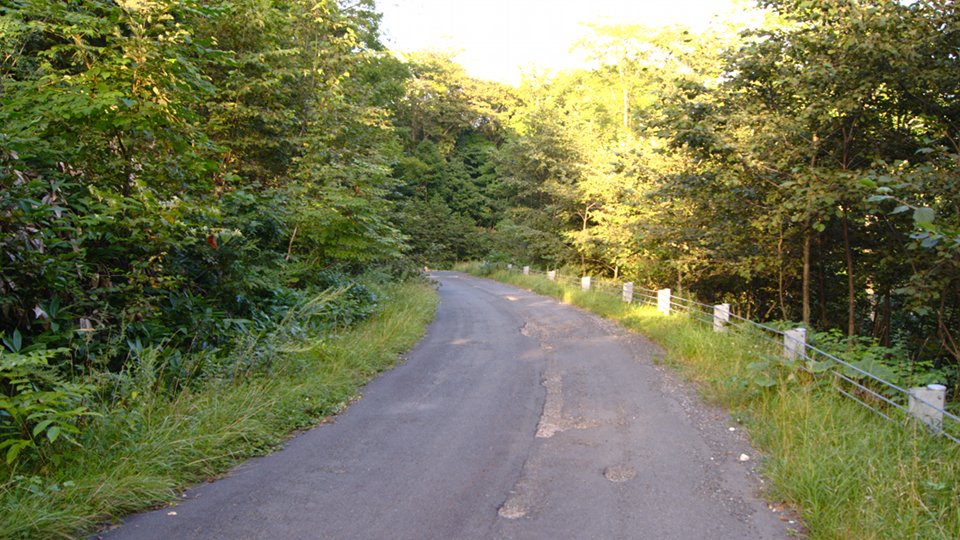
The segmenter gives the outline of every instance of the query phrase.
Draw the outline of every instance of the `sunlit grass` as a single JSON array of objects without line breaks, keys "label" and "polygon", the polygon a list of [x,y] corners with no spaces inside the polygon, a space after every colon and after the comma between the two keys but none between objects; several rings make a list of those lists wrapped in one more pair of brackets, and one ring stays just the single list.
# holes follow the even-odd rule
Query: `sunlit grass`
[{"label": "sunlit grass", "polygon": [[292,430],[306,428],[341,410],[355,397],[360,386],[393,363],[419,339],[435,311],[437,297],[431,286],[421,283],[409,283],[384,290],[385,299],[375,316],[354,328],[309,344],[297,353],[277,360],[279,366],[271,376],[255,376],[241,383],[210,385],[199,391],[185,391],[172,398],[146,394],[127,407],[106,410],[85,433],[79,448],[63,456],[60,463],[31,482],[22,480],[0,486],[0,538],[40,538],[76,536],[110,518],[173,500],[179,488],[220,474],[243,458],[268,452],[282,442]]},{"label": "sunlit grass", "polygon": [[620,322],[625,327],[642,333],[666,349],[665,362],[698,385],[705,397],[728,408],[744,424],[755,446],[765,454],[761,469],[771,484],[766,495],[770,500],[784,501],[799,512],[812,539],[960,539],[960,447],[948,441],[917,431],[916,426],[891,423],[835,392],[829,385],[784,380],[769,390],[752,385],[747,367],[766,348],[764,343],[745,333],[716,333],[700,322],[681,315],[664,316],[650,305],[626,305],[613,295],[588,292],[551,282],[540,276],[484,270],[481,266],[460,266],[464,270],[546,294]]}]

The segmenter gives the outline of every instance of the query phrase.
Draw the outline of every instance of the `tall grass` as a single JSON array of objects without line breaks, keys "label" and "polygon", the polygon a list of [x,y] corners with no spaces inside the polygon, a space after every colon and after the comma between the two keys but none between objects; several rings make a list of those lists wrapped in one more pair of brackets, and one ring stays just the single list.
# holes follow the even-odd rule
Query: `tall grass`
[{"label": "tall grass", "polygon": [[711,328],[684,315],[662,316],[653,305],[627,305],[614,296],[562,285],[538,276],[526,276],[465,265],[457,268],[549,295],[617,321],[629,329],[643,333],[666,349],[665,361],[684,376],[697,382],[705,397],[730,409],[744,424],[756,447],[765,454],[761,468],[771,485],[766,497],[784,501],[800,513],[812,539],[960,539],[960,449],[952,442],[930,435],[913,424],[892,424],[832,390],[831,386],[799,377],[784,377],[771,389],[751,384],[751,374],[747,367],[765,350],[764,344],[748,334],[713,332]]},{"label": "tall grass", "polygon": [[116,516],[171,501],[182,486],[216,476],[244,458],[268,452],[282,442],[293,430],[309,427],[344,408],[366,381],[395,362],[399,354],[413,346],[435,313],[436,294],[428,284],[412,283],[391,286],[382,292],[385,299],[376,314],[354,328],[324,338],[302,341],[274,360],[270,375],[247,375],[243,380],[212,382],[195,391],[188,388],[172,397],[151,390],[151,384],[141,385],[95,419],[84,432],[78,447],[60,456],[57,462],[27,478],[12,472],[0,489],[0,538],[74,537]]}]

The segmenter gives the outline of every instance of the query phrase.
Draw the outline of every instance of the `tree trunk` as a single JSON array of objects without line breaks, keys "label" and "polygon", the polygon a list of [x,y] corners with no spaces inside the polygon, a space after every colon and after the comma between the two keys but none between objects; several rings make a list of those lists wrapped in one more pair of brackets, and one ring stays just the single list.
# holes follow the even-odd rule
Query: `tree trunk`
[{"label": "tree trunk", "polygon": [[856,334],[856,295],[854,275],[853,257],[849,239],[849,219],[847,210],[844,208],[842,221],[843,231],[843,237],[848,279],[848,336],[852,339]]},{"label": "tree trunk", "polygon": [[778,299],[783,320],[790,320],[785,301],[785,285],[784,266],[783,247],[784,243],[783,226],[782,221],[779,226],[779,230],[777,250],[778,260]]},{"label": "tree trunk", "polygon": [[[810,193],[808,189],[807,194],[807,215],[804,225],[803,263],[802,296],[802,320],[803,324],[809,327],[811,319],[810,296],[811,247],[812,241],[812,203]],[[819,141],[818,135],[814,133],[811,137],[812,149],[810,163],[810,168],[812,174],[817,164]]]},{"label": "tree trunk", "polygon": [[821,266],[816,273],[818,282],[818,303],[819,313],[818,324],[822,327],[830,327],[830,318],[826,301],[827,297],[825,283],[825,277],[822,265]]},{"label": "tree trunk", "polygon": [[[590,207],[590,205],[586,205],[584,209],[582,216],[582,226],[581,231],[585,237],[586,230],[587,232]],[[585,262],[585,253],[582,249],[580,253],[581,257],[581,274],[585,275],[586,271]]]},{"label": "tree trunk", "polygon": [[941,294],[940,305],[937,312],[938,336],[944,349],[953,357],[954,361],[960,364],[960,336],[956,336],[956,322],[949,319],[951,319],[947,314],[948,310],[947,301],[948,296],[953,297],[950,293],[950,286],[949,283]]},{"label": "tree trunk", "polygon": [[123,197],[130,197],[132,191],[133,175],[133,169],[130,156],[120,133],[116,133],[115,137],[117,142],[117,147],[119,151],[120,155],[124,162],[123,171],[124,178],[121,190]]},{"label": "tree trunk", "polygon": [[882,346],[889,347],[891,344],[891,336],[890,329],[892,314],[891,290],[885,290],[880,318],[880,325],[878,334],[878,338]]},{"label": "tree trunk", "polygon": [[285,258],[285,261],[289,261],[292,255],[292,248],[299,229],[299,224],[297,224],[294,229],[290,238],[287,251]]},{"label": "tree trunk", "polygon": [[[819,265],[816,273],[818,281],[818,297],[819,317],[818,322],[820,327],[830,327],[830,318],[827,305],[827,296],[825,282],[826,280],[823,265]],[[824,236],[822,233],[817,235],[818,260],[823,260],[823,250]]]}]

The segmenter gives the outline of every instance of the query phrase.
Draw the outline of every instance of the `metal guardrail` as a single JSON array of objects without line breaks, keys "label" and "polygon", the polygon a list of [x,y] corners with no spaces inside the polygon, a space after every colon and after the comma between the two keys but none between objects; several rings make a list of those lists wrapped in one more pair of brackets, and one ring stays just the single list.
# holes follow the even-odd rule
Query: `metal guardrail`
[{"label": "metal guardrail", "polygon": [[[834,377],[834,388],[841,394],[889,421],[897,423],[907,419],[915,419],[927,426],[932,432],[943,436],[960,445],[960,417],[946,410],[944,401],[945,387],[938,385],[908,389],[892,383],[805,341],[805,330],[785,331],[732,314],[727,306],[726,320],[718,325],[717,307],[674,295],[668,289],[656,290],[632,287],[632,302],[656,305],[663,311],[669,312],[675,310],[717,329],[733,329],[741,332],[748,331],[769,346],[772,355],[782,348],[785,355],[793,355],[796,367],[815,377],[826,375]],[[607,280],[581,282],[582,278],[560,274],[554,270],[551,276],[545,271],[507,265],[506,269],[546,278],[559,283],[591,290],[603,294],[620,295],[625,284]],[[820,370],[815,366],[824,362],[835,369]],[[666,311],[661,296],[665,290],[667,301]]]}]

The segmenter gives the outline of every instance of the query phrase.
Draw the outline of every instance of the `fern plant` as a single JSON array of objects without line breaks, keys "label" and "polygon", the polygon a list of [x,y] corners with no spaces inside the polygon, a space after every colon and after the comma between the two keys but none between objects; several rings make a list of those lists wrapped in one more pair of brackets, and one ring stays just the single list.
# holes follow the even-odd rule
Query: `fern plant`
[{"label": "fern plant", "polygon": [[90,390],[89,386],[65,381],[50,363],[56,356],[70,352],[66,349],[22,348],[22,338],[17,330],[9,338],[3,336],[2,341],[7,350],[0,348],[0,451],[4,452],[7,465],[13,465],[19,460],[32,460],[47,461],[50,448],[60,440],[77,444],[73,436],[79,433],[78,423],[85,417],[92,414],[84,403]]}]

